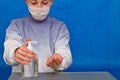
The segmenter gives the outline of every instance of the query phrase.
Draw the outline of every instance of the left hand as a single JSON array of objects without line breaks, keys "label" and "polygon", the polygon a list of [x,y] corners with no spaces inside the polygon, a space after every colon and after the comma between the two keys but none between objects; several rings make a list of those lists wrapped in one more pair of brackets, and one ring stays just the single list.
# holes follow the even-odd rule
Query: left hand
[{"label": "left hand", "polygon": [[56,53],[55,53],[49,58],[48,59],[46,63],[47,66],[49,67],[56,68],[57,67],[61,64],[63,60],[62,56]]}]

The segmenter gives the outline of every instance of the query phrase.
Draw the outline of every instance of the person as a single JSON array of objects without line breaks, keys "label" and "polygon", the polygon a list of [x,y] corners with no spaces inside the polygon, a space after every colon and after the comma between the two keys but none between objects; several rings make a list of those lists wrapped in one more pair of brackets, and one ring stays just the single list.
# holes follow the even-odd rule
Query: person
[{"label": "person", "polygon": [[18,19],[14,19],[9,26],[6,31],[6,35],[4,45],[4,54],[3,56],[6,63],[7,64],[12,66],[12,72],[21,72],[22,70],[21,66],[24,65],[28,64],[34,59],[37,57],[34,51],[30,50],[27,48],[28,44],[27,42],[31,41],[35,41],[38,42],[39,46],[39,52],[38,57],[39,55],[38,62],[38,71],[39,73],[44,72],[50,72],[63,71],[69,67],[71,65],[72,61],[72,57],[69,45],[69,41],[70,37],[69,32],[67,28],[65,23],[54,18],[48,16],[50,9],[54,1],[52,0],[25,0],[26,5],[27,4],[30,15],[26,17]]}]

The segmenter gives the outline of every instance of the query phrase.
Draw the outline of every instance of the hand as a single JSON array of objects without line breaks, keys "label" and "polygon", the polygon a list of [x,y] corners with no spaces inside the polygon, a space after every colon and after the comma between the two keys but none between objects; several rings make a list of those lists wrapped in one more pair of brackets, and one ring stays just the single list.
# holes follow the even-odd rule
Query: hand
[{"label": "hand", "polygon": [[28,43],[27,42],[32,40],[28,38],[24,44],[22,44],[24,45],[20,47],[15,50],[15,60],[21,64],[28,64],[30,62],[36,57],[34,52],[29,50],[28,48],[27,50]]},{"label": "hand", "polygon": [[49,67],[55,68],[59,66],[62,62],[63,60],[62,56],[56,53],[54,54],[49,58],[48,59],[46,65]]}]

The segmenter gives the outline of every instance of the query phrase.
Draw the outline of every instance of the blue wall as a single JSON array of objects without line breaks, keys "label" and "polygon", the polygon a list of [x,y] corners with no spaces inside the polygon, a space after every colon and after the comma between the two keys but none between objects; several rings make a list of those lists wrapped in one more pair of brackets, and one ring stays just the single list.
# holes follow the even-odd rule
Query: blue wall
[{"label": "blue wall", "polygon": [[[120,53],[120,0],[55,0],[55,2],[53,5],[51,9],[50,16],[53,16],[60,20],[64,21],[67,25],[70,32],[71,36],[70,44],[73,57],[73,63],[69,69],[66,71],[109,71],[114,75],[117,77],[120,77]],[[4,49],[3,46],[5,34],[5,31],[12,19],[23,17],[28,15],[27,7],[24,2],[24,0],[10,0],[4,1],[6,0],[1,0],[0,5],[0,52],[0,77],[3,77],[4,80],[7,80],[8,76],[9,76],[11,71],[11,67],[6,65],[3,60],[3,53]],[[8,75],[4,76],[2,75],[2,71]],[[117,73],[115,72],[119,72],[119,73]]]}]

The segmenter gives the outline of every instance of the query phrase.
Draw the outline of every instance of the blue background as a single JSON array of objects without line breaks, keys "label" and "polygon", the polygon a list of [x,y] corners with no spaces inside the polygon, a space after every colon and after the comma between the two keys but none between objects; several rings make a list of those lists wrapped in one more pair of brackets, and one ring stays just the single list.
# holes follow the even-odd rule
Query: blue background
[{"label": "blue background", "polygon": [[[120,0],[56,0],[51,8],[50,16],[53,16],[60,20],[64,21],[67,25],[71,35],[70,44],[71,49],[73,58],[73,63],[70,68],[65,71],[72,71],[76,72],[81,71],[108,71],[113,74],[116,78],[120,79]],[[28,12],[27,7],[24,2],[24,0],[1,0],[0,3],[0,79],[3,80],[7,80],[11,73],[11,67],[5,64],[4,60],[3,59],[3,53],[4,49],[3,45],[5,36],[5,31],[12,19],[24,17],[28,15]]]}]

